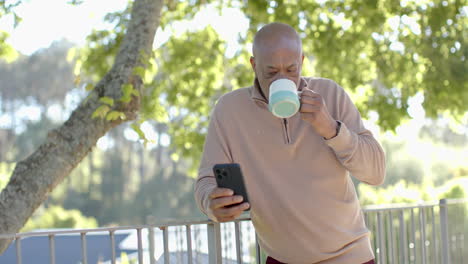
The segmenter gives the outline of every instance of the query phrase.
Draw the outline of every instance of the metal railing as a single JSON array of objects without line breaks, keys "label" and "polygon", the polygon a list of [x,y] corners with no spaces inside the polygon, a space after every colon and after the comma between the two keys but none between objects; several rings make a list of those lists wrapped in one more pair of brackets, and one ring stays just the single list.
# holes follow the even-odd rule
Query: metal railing
[{"label": "metal railing", "polygon": [[[23,257],[33,253],[22,251],[22,241],[34,237],[46,237],[48,241],[48,264],[60,263],[56,258],[56,240],[65,235],[75,234],[79,240],[81,253],[80,260],[82,264],[109,263],[122,263],[122,258],[116,253],[127,246],[128,258],[140,264],[197,263],[259,264],[263,262],[262,251],[257,242],[255,232],[248,216],[246,215],[232,222],[219,224],[208,220],[171,222],[153,225],[88,229],[76,229],[32,232],[13,234],[0,234],[0,238],[15,239],[9,249],[15,251],[17,264],[23,264]],[[413,205],[368,206],[363,209],[367,225],[371,232],[371,239],[377,263],[445,263],[468,263],[467,242],[468,226],[464,223],[468,222],[468,200],[464,199],[451,200]],[[110,258],[106,260],[89,260],[87,241],[91,239],[93,234],[106,235]],[[116,242],[116,235],[126,231],[130,241],[120,241],[119,246]]]},{"label": "metal railing", "polygon": [[413,205],[391,205],[384,208],[380,206],[369,206],[364,208],[366,223],[371,232],[372,242],[376,257],[377,263],[446,263],[468,263],[468,253],[463,249],[468,249],[468,229],[467,223],[468,219],[468,199],[443,199],[438,202]]}]

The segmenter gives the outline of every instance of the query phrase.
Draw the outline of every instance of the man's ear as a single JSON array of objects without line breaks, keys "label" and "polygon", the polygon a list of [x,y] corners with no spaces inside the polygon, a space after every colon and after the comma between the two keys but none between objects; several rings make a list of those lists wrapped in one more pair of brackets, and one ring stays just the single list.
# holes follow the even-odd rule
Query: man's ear
[{"label": "man's ear", "polygon": [[304,57],[304,54],[302,54],[302,64],[304,60],[305,55]]},{"label": "man's ear", "polygon": [[255,64],[255,59],[252,55],[250,58],[250,62],[253,70],[255,71],[256,63]]}]

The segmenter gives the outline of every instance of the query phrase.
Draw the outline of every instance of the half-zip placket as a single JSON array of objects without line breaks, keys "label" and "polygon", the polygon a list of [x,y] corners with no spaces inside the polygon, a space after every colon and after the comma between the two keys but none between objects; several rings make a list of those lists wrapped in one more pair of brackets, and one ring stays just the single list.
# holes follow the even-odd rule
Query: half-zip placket
[{"label": "half-zip placket", "polygon": [[[283,140],[287,145],[290,144],[291,144],[291,139],[289,130],[289,123],[287,118],[284,118],[280,119],[282,123],[283,133]],[[268,109],[268,103],[264,100],[255,98],[254,100],[258,103],[259,103],[263,106]]]},{"label": "half-zip placket", "polygon": [[283,119],[283,129],[285,141],[286,144],[290,144],[291,142],[289,131],[289,124],[288,119],[284,118]]}]

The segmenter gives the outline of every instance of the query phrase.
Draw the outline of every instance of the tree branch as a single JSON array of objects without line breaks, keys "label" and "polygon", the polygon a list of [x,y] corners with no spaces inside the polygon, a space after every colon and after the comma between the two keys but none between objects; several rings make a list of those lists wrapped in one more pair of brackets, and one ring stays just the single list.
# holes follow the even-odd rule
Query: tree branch
[{"label": "tree branch", "polygon": [[[37,150],[24,160],[17,163],[10,181],[0,194],[0,234],[12,234],[18,232],[35,210],[46,198],[48,193],[68,175],[91,150],[99,138],[106,134],[110,129],[128,120],[135,119],[139,108],[140,98],[134,95],[129,103],[118,102],[113,109],[123,112],[126,116],[126,120],[119,120],[108,121],[104,118],[91,118],[94,111],[102,104],[98,99],[103,96],[112,97],[116,103],[122,96],[122,84],[132,84],[134,88],[139,91],[142,85],[142,79],[133,73],[134,68],[138,66],[145,67],[145,63],[152,51],[152,46],[156,30],[159,24],[162,0],[136,0],[133,5],[131,17],[127,32],[116,58],[112,68],[97,85],[87,98],[73,112],[68,120],[60,127],[50,132],[46,140]],[[11,240],[0,239],[0,254],[4,251]]]}]

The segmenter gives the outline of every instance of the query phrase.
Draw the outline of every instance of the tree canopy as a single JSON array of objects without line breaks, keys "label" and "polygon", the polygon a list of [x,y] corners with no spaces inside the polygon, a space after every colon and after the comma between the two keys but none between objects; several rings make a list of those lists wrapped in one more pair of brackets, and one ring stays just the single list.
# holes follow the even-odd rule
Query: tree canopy
[{"label": "tree canopy", "polygon": [[[456,0],[440,1],[365,1],[348,0],[344,1],[228,1],[221,4],[210,1],[196,1],[190,4],[184,1],[171,1],[162,9],[161,28],[169,28],[178,20],[191,18],[207,4],[216,6],[221,14],[224,7],[240,8],[250,22],[248,31],[239,41],[239,49],[233,57],[227,57],[224,42],[211,27],[198,31],[190,31],[178,37],[172,37],[161,47],[155,51],[153,71],[147,72],[140,120],[152,119],[168,124],[174,145],[182,155],[198,159],[201,151],[209,113],[216,100],[222,93],[252,84],[254,76],[248,63],[250,52],[249,47],[255,33],[262,25],[276,21],[287,23],[296,28],[302,38],[304,53],[307,57],[304,74],[332,78],[349,92],[364,118],[372,111],[378,114],[378,123],[383,130],[393,130],[402,122],[410,117],[408,113],[409,99],[419,93],[424,96],[423,106],[427,116],[434,118],[446,114],[460,122],[468,109],[467,64],[466,60],[468,32],[464,26],[468,23],[468,19],[463,1]],[[80,51],[78,61],[84,73],[101,76],[104,72],[115,51],[125,27],[126,11],[109,15],[107,19],[116,23],[115,30],[108,32],[94,32],[89,38],[89,45]]]}]

